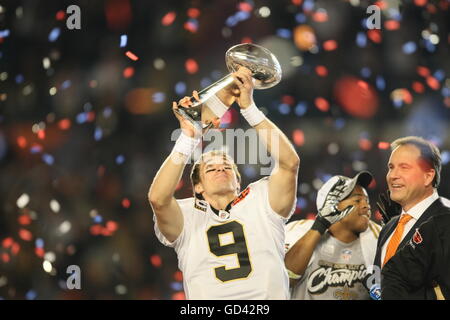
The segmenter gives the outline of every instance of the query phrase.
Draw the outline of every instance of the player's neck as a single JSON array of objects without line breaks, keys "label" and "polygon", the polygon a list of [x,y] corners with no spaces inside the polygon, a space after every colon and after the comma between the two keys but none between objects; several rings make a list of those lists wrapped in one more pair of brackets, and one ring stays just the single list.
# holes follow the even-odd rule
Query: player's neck
[{"label": "player's neck", "polygon": [[231,192],[232,193],[228,193],[219,195],[215,195],[209,196],[205,194],[203,195],[206,201],[214,208],[218,210],[224,210],[230,202],[234,200],[235,199],[237,195],[236,194]]},{"label": "player's neck", "polygon": [[350,243],[358,239],[359,235],[354,233],[354,232],[337,223],[336,223],[329,228],[329,232],[333,237],[342,242],[346,243]]}]

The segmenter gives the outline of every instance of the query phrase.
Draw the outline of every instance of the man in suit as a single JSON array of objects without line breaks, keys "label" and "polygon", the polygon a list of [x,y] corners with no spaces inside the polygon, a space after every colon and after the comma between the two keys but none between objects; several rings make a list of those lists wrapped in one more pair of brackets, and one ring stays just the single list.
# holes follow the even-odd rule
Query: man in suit
[{"label": "man in suit", "polygon": [[[391,154],[388,165],[388,172],[386,178],[391,200],[397,203],[402,207],[399,215],[393,217],[382,229],[379,236],[374,264],[381,268],[395,255],[397,251],[405,246],[413,236],[417,228],[431,217],[446,212],[445,207],[436,190],[440,182],[441,162],[440,152],[437,147],[425,139],[413,135],[395,140],[391,145]],[[436,299],[436,294],[431,286],[422,288],[410,294],[409,299]]]},{"label": "man in suit", "polygon": [[397,299],[406,299],[410,298],[410,294],[424,287],[435,287],[435,291],[438,299],[450,299],[450,208],[446,208],[447,213],[432,217],[417,229],[407,245],[396,253],[385,265],[382,272],[382,296],[383,300]]}]

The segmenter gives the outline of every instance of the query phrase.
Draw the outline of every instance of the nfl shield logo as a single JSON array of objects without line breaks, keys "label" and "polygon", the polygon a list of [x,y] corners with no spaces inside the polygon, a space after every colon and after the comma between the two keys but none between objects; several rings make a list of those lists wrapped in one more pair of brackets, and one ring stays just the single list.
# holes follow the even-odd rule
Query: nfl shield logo
[{"label": "nfl shield logo", "polygon": [[230,217],[230,213],[226,211],[222,210],[220,210],[219,217],[222,219],[228,219]]},{"label": "nfl shield logo", "polygon": [[342,250],[341,254],[341,258],[345,261],[349,261],[351,259],[352,255],[352,251],[349,249],[346,249]]}]

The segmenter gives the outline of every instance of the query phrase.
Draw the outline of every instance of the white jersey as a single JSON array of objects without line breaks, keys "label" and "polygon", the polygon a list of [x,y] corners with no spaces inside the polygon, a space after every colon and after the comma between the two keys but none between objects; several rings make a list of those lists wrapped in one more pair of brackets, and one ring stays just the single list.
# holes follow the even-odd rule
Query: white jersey
[{"label": "white jersey", "polygon": [[[268,179],[264,178],[249,185],[239,196],[235,201],[229,212],[221,211],[216,215],[207,202],[190,198],[177,200],[184,217],[184,227],[178,238],[172,244],[162,235],[155,220],[155,231],[158,238],[165,246],[174,247],[178,257],[180,269],[183,273],[185,294],[187,299],[235,299],[239,300],[256,299],[289,299],[289,281],[284,265],[285,224],[289,218],[284,218],[273,211],[269,204],[268,191]],[[294,202],[289,217],[296,207]]]},{"label": "white jersey", "polygon": [[[341,242],[333,237],[328,233],[324,234],[314,251],[303,276],[291,291],[291,299],[298,300],[369,299],[369,288],[367,288],[365,282],[367,274],[371,272],[373,263],[375,256],[378,236],[380,231],[380,226],[370,220],[369,225],[366,231],[362,232],[357,240],[349,244]],[[299,220],[289,223],[286,227],[286,247],[287,251],[310,230],[314,222],[313,220]]]}]

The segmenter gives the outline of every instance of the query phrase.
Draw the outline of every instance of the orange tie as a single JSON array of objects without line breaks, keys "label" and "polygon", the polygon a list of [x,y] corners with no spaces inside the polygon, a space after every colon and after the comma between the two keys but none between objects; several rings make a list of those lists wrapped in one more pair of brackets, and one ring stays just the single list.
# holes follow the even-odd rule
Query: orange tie
[{"label": "orange tie", "polygon": [[383,264],[383,266],[389,261],[392,256],[394,256],[401,241],[403,232],[404,230],[405,224],[412,219],[412,216],[408,214],[405,214],[401,216],[397,226],[393,234],[392,238],[391,238],[387,247],[385,258]]}]

